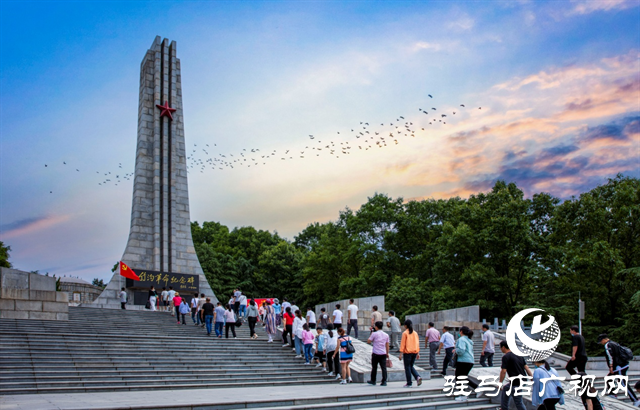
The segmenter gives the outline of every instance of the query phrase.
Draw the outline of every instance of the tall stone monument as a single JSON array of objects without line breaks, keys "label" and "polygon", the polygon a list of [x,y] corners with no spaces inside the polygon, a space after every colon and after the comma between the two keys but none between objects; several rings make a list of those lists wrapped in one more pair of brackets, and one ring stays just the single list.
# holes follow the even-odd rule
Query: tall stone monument
[{"label": "tall stone monument", "polygon": [[125,287],[129,296],[129,308],[146,304],[149,286],[154,285],[159,294],[163,286],[172,286],[184,296],[189,296],[196,292],[202,293],[218,302],[205,277],[196,254],[191,235],[187,177],[186,152],[184,131],[180,61],[176,56],[176,42],[157,36],[141,62],[138,119],[137,145],[131,223],[128,241],[122,260],[140,276],[141,281],[126,279],[116,271],[107,287],[94,303],[95,307],[119,307],[118,295],[121,287]]}]

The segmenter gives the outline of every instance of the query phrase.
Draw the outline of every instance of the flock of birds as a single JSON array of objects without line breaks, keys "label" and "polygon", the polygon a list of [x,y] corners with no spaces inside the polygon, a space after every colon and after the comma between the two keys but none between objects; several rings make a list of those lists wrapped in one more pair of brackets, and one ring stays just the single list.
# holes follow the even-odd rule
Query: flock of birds
[{"label": "flock of birds", "polygon": [[[286,161],[311,157],[330,156],[338,158],[342,156],[350,155],[353,150],[365,151],[377,149],[400,144],[403,139],[414,138],[428,132],[429,126],[447,125],[447,117],[456,115],[457,111],[452,111],[445,113],[439,113],[435,106],[428,109],[417,108],[425,117],[409,121],[403,116],[396,117],[395,121],[376,123],[370,123],[366,121],[360,121],[358,125],[345,131],[337,131],[335,137],[318,137],[308,134],[308,144],[303,148],[280,150],[262,151],[258,148],[243,149],[239,152],[234,153],[213,153],[217,148],[217,144],[205,144],[204,147],[194,144],[187,156],[187,171],[204,173],[207,169],[220,170],[266,165],[272,161]],[[134,176],[134,172],[124,173],[116,171],[95,171],[101,179],[97,184],[101,186],[112,184],[117,185],[123,181],[129,181]],[[464,104],[460,104],[458,111],[466,108]],[[44,164],[44,168],[53,169],[49,164]],[[63,161],[62,167],[68,167],[67,162]],[[79,168],[75,168],[75,172],[82,172]],[[117,168],[122,169],[122,162]],[[430,99],[434,97],[429,94]]]}]

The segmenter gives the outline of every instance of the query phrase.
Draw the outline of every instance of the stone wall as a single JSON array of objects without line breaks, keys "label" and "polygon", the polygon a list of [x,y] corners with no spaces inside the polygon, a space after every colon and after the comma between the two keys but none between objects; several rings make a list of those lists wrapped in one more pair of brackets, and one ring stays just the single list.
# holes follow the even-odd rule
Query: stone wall
[{"label": "stone wall", "polygon": [[68,302],[77,304],[86,303],[92,303],[99,297],[103,290],[101,287],[96,286],[89,284],[76,283],[68,282],[61,282],[60,287],[61,291],[68,293]]},{"label": "stone wall", "polygon": [[457,328],[466,326],[474,330],[481,329],[482,324],[479,318],[480,313],[478,305],[465,307],[410,315],[406,315],[405,319],[411,319],[414,325],[414,328],[422,332],[426,331],[429,322],[434,322],[435,328],[441,330],[443,326],[447,326]]},{"label": "stone wall", "polygon": [[56,278],[7,268],[0,268],[0,318],[17,319],[68,320],[68,293],[56,291]]}]

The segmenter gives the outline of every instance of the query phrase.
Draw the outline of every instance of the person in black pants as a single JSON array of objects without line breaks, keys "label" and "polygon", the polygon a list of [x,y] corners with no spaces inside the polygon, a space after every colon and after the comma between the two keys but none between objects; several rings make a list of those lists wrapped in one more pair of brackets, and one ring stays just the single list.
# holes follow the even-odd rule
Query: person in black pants
[{"label": "person in black pants", "polygon": [[283,315],[283,321],[284,323],[282,336],[283,338],[283,347],[287,347],[288,344],[287,339],[287,335],[289,335],[290,341],[289,347],[295,348],[294,343],[294,338],[292,332],[292,328],[294,317],[291,312],[291,307],[287,306]]},{"label": "person in black pants", "polygon": [[[462,326],[459,331],[460,337],[456,343],[455,350],[457,357],[458,357],[455,370],[455,375],[457,381],[459,376],[468,376],[474,365],[474,360],[473,343],[471,340],[473,336],[473,331],[466,326]],[[468,379],[468,383],[471,388],[474,389],[478,387],[477,383],[470,379]],[[466,400],[467,396],[458,396],[455,400]]]},{"label": "person in black pants", "polygon": [[571,360],[567,363],[566,368],[567,372],[571,375],[576,374],[576,367],[579,372],[585,372],[586,362],[587,364],[588,359],[585,348],[585,340],[583,336],[579,333],[579,327],[574,325],[570,327],[570,331],[572,339],[572,355]]},{"label": "person in black pants", "polygon": [[[329,376],[337,375],[337,378],[340,378],[340,367],[339,354],[335,355],[335,348],[337,341],[337,333],[334,332],[334,325],[328,322],[327,327],[327,333],[328,337],[326,346],[325,347],[325,352],[327,363],[327,369],[329,373]],[[329,342],[333,339],[333,343]]]},{"label": "person in black pants", "polygon": [[453,335],[449,332],[450,328],[448,326],[444,326],[442,330],[442,334],[440,338],[440,345],[438,349],[437,354],[439,354],[444,347],[445,351],[445,357],[443,363],[443,369],[441,374],[445,377],[447,370],[448,366],[450,365],[453,357],[453,353],[455,348],[455,341]]},{"label": "person in black pants", "polygon": [[226,311],[225,312],[225,337],[228,338],[229,336],[229,329],[231,329],[234,338],[236,338],[235,325],[236,321],[236,317],[234,313],[233,308],[231,304],[229,304]]},{"label": "person in black pants", "polygon": [[[629,362],[621,352],[621,346],[617,343],[609,339],[607,334],[600,334],[597,339],[597,342],[603,345],[605,350],[605,357],[609,370],[609,375],[619,375],[626,376],[627,372],[629,369]],[[626,386],[627,390],[627,394],[633,405],[640,406],[640,401],[631,387],[627,382]]]},{"label": "person in black pants", "polygon": [[255,332],[255,326],[257,322],[258,313],[258,309],[257,308],[254,300],[251,300],[250,303],[249,307],[246,313],[247,315],[247,319],[249,327],[251,340],[252,339],[254,339],[258,337],[256,333]]},{"label": "person in black pants", "polygon": [[382,375],[381,386],[387,386],[387,360],[389,357],[389,337],[386,333],[382,331],[383,325],[382,321],[377,321],[374,325],[374,330],[366,342],[373,345],[371,361],[372,370],[371,371],[371,377],[367,384],[376,385],[377,373],[377,367],[380,366],[382,371]]}]

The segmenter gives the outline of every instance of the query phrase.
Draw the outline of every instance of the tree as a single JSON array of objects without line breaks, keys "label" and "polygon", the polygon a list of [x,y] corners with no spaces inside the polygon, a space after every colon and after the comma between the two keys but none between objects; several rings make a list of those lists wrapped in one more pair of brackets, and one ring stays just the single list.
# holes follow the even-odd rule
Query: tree
[{"label": "tree", "polygon": [[5,246],[3,242],[1,240],[0,242],[0,267],[11,268],[12,264],[8,261],[9,257],[9,253],[11,250],[10,246]]},{"label": "tree", "polygon": [[[250,227],[230,229],[217,222],[192,223],[192,234],[197,253],[210,286],[223,298],[238,286],[256,296],[287,297],[304,306],[346,298],[385,295],[387,308],[397,311],[398,316],[478,304],[482,317],[510,319],[515,312],[527,307],[539,307],[553,315],[564,330],[578,321],[578,292],[588,308],[582,331],[589,340],[603,332],[609,333],[622,343],[638,351],[640,346],[635,340],[635,330],[640,317],[640,179],[619,176],[570,200],[562,201],[546,193],[538,193],[527,199],[515,183],[497,181],[489,192],[471,195],[468,199],[454,198],[407,201],[377,193],[357,210],[345,208],[334,222],[309,224],[291,243],[277,235]],[[568,339],[564,337],[558,351],[569,352]],[[589,352],[599,352],[601,348],[589,343]]]},{"label": "tree", "polygon": [[96,286],[100,287],[104,289],[106,286],[102,279],[94,278],[92,282],[93,285]]}]

